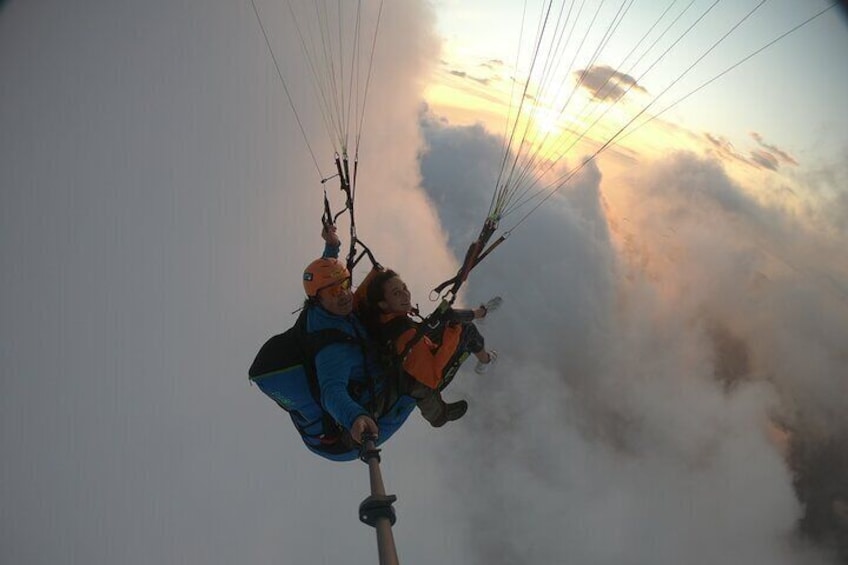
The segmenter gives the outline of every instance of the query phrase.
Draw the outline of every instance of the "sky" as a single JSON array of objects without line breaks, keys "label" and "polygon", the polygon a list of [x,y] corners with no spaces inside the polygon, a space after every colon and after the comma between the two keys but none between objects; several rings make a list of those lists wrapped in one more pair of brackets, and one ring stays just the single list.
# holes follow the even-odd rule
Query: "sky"
[{"label": "sky", "polygon": [[[672,109],[667,116],[686,128],[714,131],[740,144],[752,129],[795,153],[815,147],[833,158],[841,148],[828,146],[843,141],[846,119],[842,114],[827,119],[829,108],[842,106],[848,83],[843,67],[834,60],[846,45],[844,15],[837,7],[800,30],[776,43]],[[767,2],[714,3],[658,3],[625,9],[622,20],[596,61],[596,65],[608,65],[637,78],[652,98],[677,81],[651,110],[656,112],[752,54],[833,3],[821,1],[803,3],[775,0]],[[492,70],[485,62],[521,60],[525,70],[530,41],[536,37],[535,28],[543,2],[528,2],[522,29],[522,2],[438,2],[440,33],[445,39],[441,62],[446,72],[463,73],[466,79],[495,80]],[[574,32],[562,52],[575,59],[574,69],[586,65],[599,42],[596,38],[627,2],[590,3],[564,3],[585,34]],[[509,30],[504,34],[488,32],[491,28]],[[652,28],[662,14],[668,15]],[[564,5],[555,1],[554,8]]]},{"label": "sky", "polygon": [[[500,360],[484,379],[465,367],[445,395],[471,404],[464,419],[434,431],[416,413],[384,449],[382,466],[388,492],[398,494],[395,536],[403,563],[740,563],[825,564],[845,562],[848,530],[848,393],[845,375],[848,335],[848,142],[844,102],[848,97],[848,75],[836,55],[848,48],[848,20],[835,9],[705,88],[583,167],[473,272],[459,302],[472,305],[501,294],[505,304],[480,326]],[[320,251],[321,177],[330,176],[332,153],[285,4],[256,1],[291,98],[284,91],[250,2],[39,2],[7,1],[0,9],[0,437],[0,559],[4,563],[376,563],[374,532],[357,521],[357,505],[370,493],[365,465],[329,463],[306,452],[283,412],[247,382],[246,371],[264,339],[289,327],[302,300],[300,270]],[[360,148],[357,230],[360,237],[407,281],[424,309],[430,289],[453,273],[484,217],[502,158],[502,91],[493,77],[476,75],[481,61],[504,60],[519,17],[508,3],[481,2],[384,4]],[[690,90],[814,13],[825,3],[774,2],[764,5],[745,38],[689,84]],[[645,76],[613,112],[623,116],[667,83]],[[612,68],[622,59],[610,51],[588,75]],[[580,152],[563,156],[556,171],[582,162]],[[737,21],[729,8],[710,25]],[[376,6],[367,5],[362,22],[376,21]],[[336,210],[342,205],[337,190],[327,189]],[[578,149],[590,152],[602,139],[591,139]],[[629,17],[647,18],[636,6]]]}]

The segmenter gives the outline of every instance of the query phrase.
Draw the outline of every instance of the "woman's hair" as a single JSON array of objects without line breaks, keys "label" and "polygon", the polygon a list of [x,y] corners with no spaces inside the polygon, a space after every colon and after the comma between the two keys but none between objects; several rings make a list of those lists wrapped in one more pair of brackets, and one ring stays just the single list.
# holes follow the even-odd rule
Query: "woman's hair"
[{"label": "woman's hair", "polygon": [[379,302],[384,300],[385,294],[384,283],[399,275],[394,271],[390,269],[378,273],[369,281],[364,300],[360,306],[358,315],[368,331],[374,336],[378,336],[380,328],[380,316],[382,312],[379,306]]},{"label": "woman's hair", "polygon": [[378,310],[379,310],[379,302],[385,300],[385,290],[384,286],[386,282],[395,277],[399,276],[398,273],[390,269],[388,269],[377,274],[369,283],[366,294],[366,301],[368,305]]}]

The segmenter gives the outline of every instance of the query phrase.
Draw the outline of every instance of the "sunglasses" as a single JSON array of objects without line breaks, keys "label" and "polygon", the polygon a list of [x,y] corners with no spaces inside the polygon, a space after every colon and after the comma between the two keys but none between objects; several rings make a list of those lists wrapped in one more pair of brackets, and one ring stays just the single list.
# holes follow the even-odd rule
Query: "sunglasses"
[{"label": "sunglasses", "polygon": [[349,277],[339,281],[333,283],[322,288],[318,290],[318,293],[324,292],[328,296],[332,297],[336,297],[347,291],[351,288],[351,278]]}]

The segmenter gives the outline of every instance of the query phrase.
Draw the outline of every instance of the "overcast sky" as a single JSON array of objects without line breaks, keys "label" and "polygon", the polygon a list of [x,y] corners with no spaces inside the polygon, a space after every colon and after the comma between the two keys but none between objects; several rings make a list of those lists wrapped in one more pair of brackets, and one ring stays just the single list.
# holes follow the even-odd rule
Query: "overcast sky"
[{"label": "overcast sky", "polygon": [[[0,8],[0,504],[0,560],[4,563],[375,563],[374,532],[357,521],[357,506],[368,494],[367,468],[361,463],[334,464],[307,453],[283,412],[247,382],[246,371],[263,340],[288,328],[302,299],[301,270],[320,250],[321,185],[249,2],[11,2]],[[465,368],[445,396],[470,400],[468,416],[434,431],[416,413],[384,450],[383,471],[388,491],[399,495],[396,540],[404,563],[836,563],[830,546],[800,534],[809,503],[801,493],[827,492],[818,533],[848,532],[845,446],[848,393],[844,370],[848,337],[847,144],[816,161],[782,137],[750,137],[763,154],[732,146],[730,135],[682,125],[676,130],[703,142],[641,153],[613,153],[587,167],[474,272],[462,301],[471,304],[502,294],[505,306],[480,327],[501,360],[484,378]],[[444,4],[384,5],[361,150],[358,232],[384,263],[401,272],[425,309],[428,290],[454,272],[488,205],[502,145],[495,131],[425,99],[444,74],[449,11]],[[257,2],[277,55],[288,81],[324,176],[332,151],[316,125],[304,68],[282,3]],[[747,185],[732,162],[754,171],[762,185]]]}]

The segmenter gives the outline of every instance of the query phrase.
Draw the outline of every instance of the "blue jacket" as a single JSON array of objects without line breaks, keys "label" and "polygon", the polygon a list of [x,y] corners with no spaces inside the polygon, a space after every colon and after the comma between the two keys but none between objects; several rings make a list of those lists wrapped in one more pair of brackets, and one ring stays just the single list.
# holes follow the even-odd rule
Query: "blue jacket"
[{"label": "blue jacket", "polygon": [[[368,380],[369,375],[375,384],[375,393],[379,396],[385,384],[382,378],[383,370],[372,352],[366,354],[361,346],[355,343],[335,343],[323,347],[315,357],[315,366],[320,389],[322,406],[340,425],[349,430],[357,417],[370,414],[368,408],[371,392]],[[355,315],[341,316],[332,314],[319,305],[312,305],[307,310],[307,334],[332,327],[358,338],[369,339],[366,331]],[[416,405],[416,400],[402,394],[377,420],[379,430],[378,445],[389,439],[404,423]],[[326,245],[324,257],[338,257],[338,247]],[[352,460],[358,456],[358,450],[333,457],[338,460]],[[358,392],[356,400],[351,395],[351,389]]]}]

